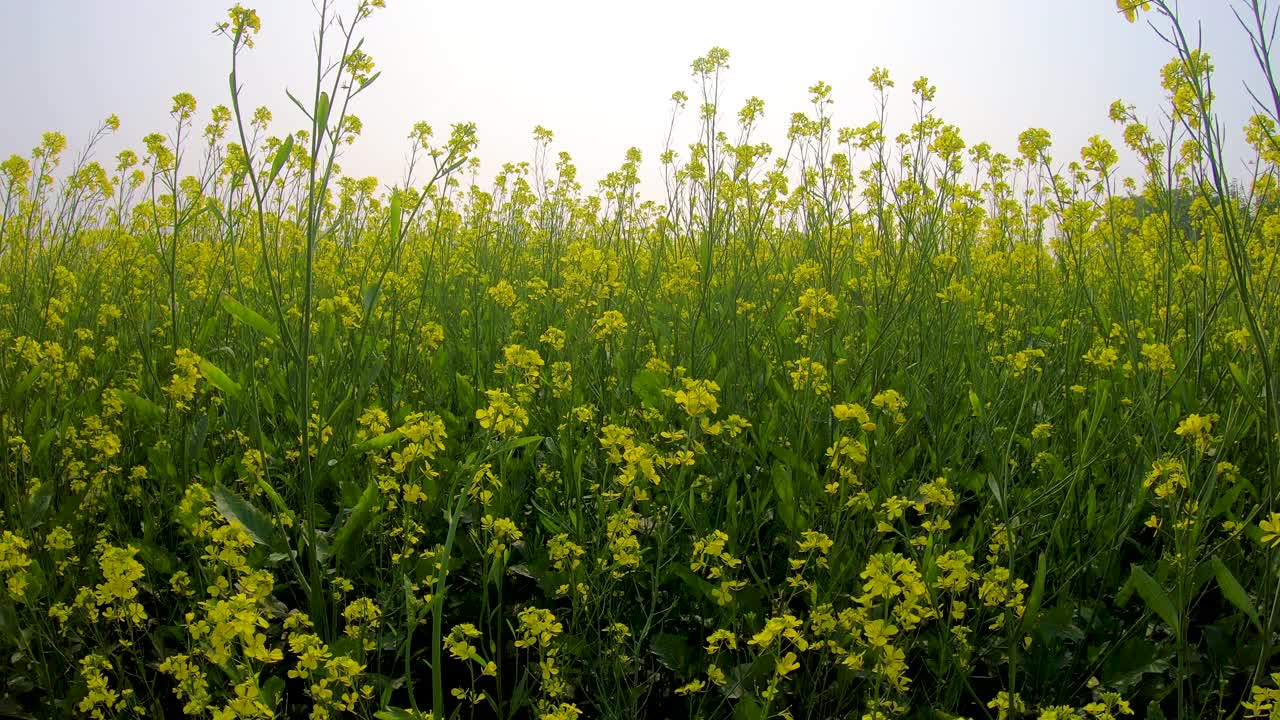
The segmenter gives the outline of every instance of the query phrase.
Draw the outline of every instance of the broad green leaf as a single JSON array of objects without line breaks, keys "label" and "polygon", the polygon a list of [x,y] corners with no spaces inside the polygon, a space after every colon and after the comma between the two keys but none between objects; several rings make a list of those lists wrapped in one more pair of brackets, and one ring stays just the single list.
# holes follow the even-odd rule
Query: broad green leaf
[{"label": "broad green leaf", "polygon": [[354,403],[350,389],[344,397],[330,414],[326,424],[331,427],[337,427],[340,421],[339,419],[342,415]]},{"label": "broad green leaf", "polygon": [[409,710],[397,708],[387,708],[387,709],[376,711],[373,716],[378,720],[413,720],[422,717],[419,713],[414,713]]},{"label": "broad green leaf", "polygon": [[390,237],[393,242],[398,241],[400,237],[402,216],[401,201],[401,193],[398,191],[393,191],[391,197],[389,223],[390,221]]},{"label": "broad green leaf", "polygon": [[647,405],[654,408],[658,408],[662,406],[663,395],[662,391],[668,386],[667,376],[652,370],[644,369],[636,373],[631,382],[632,391]]},{"label": "broad green leaf", "polygon": [[313,119],[311,112],[290,90],[286,88],[285,91],[286,95],[304,115],[309,121]]},{"label": "broad green leaf", "polygon": [[1228,369],[1242,396],[1248,397],[1250,392],[1248,380],[1243,370],[1235,363],[1228,363]]},{"label": "broad green leaf", "polygon": [[229,189],[235,190],[241,187],[249,171],[249,164],[242,164],[234,174],[229,184]]},{"label": "broad green leaf", "polygon": [[42,459],[46,457],[51,447],[53,442],[63,428],[52,428],[47,431],[39,438],[34,455],[38,459]]},{"label": "broad green leaf", "polygon": [[16,401],[25,395],[40,377],[42,369],[39,365],[31,368],[22,378],[11,393],[11,401]]},{"label": "broad green leaf", "polygon": [[1232,486],[1225,492],[1219,495],[1211,510],[1208,515],[1209,518],[1214,518],[1227,512],[1233,506],[1240,495],[1245,488],[1243,484],[1237,484]]},{"label": "broad green leaf", "polygon": [[1047,563],[1045,554],[1041,552],[1038,557],[1036,577],[1026,604],[1022,626],[1024,632],[1032,626],[1036,619],[1044,595],[1047,570]]},{"label": "broad green leaf", "polygon": [[29,499],[23,512],[22,521],[22,526],[29,530],[38,527],[42,522],[49,508],[52,498],[51,488],[49,491],[42,491]]},{"label": "broad green leaf", "polygon": [[239,524],[254,542],[261,545],[269,545],[271,537],[274,533],[274,527],[266,514],[251,503],[223,485],[219,483],[214,486],[212,493],[216,509],[230,523]]},{"label": "broad green leaf", "polygon": [[703,578],[697,575],[685,565],[681,564],[672,564],[672,572],[682,580],[693,592],[710,600],[714,599],[713,592],[719,587],[714,585]]},{"label": "broad green leaf", "polygon": [[1097,523],[1097,494],[1096,487],[1091,484],[1088,489],[1086,505],[1087,510],[1086,515],[1086,528],[1089,532],[1093,532]]},{"label": "broad green leaf", "polygon": [[1173,630],[1175,634],[1180,636],[1181,632],[1176,609],[1172,600],[1164,588],[1139,565],[1133,564],[1131,568],[1131,579],[1138,594],[1142,597],[1148,608],[1155,613]]},{"label": "broad green leaf", "polygon": [[381,75],[381,71],[377,71],[371,76],[362,81],[360,86],[360,90],[363,90],[373,84]]},{"label": "broad green leaf", "polygon": [[218,318],[216,314],[210,314],[203,323],[194,344],[195,347],[203,347],[207,345],[212,337],[218,323]]},{"label": "broad green leaf", "polygon": [[285,684],[284,679],[277,675],[269,678],[262,686],[260,693],[260,700],[269,708],[274,709],[280,699],[281,695],[285,688]]},{"label": "broad green leaf", "polygon": [[278,328],[263,316],[251,309],[224,295],[220,299],[220,303],[223,309],[237,321],[254,329],[264,335],[273,339],[278,339],[280,335]]},{"label": "broad green leaf", "polygon": [[1005,506],[1005,498],[1000,485],[994,474],[988,473],[986,478],[988,486],[999,507],[1003,510]]},{"label": "broad green leaf", "polygon": [[137,414],[147,419],[158,420],[163,417],[164,411],[154,403],[130,391],[119,389],[115,391],[118,399],[126,406],[132,410]]},{"label": "broad green leaf", "polygon": [[650,643],[650,650],[658,659],[661,664],[675,672],[682,678],[688,675],[694,663],[694,659],[697,654],[686,639],[680,636],[668,633],[660,633],[654,637]]},{"label": "broad green leaf", "polygon": [[398,430],[393,430],[368,439],[353,446],[352,452],[358,454],[376,450],[384,449],[393,445],[400,441],[405,436]]},{"label": "broad green leaf", "polygon": [[206,209],[216,217],[221,225],[225,225],[227,224],[218,202],[216,199],[211,197],[206,201]]},{"label": "broad green leaf", "polygon": [[324,131],[327,127],[327,123],[330,110],[330,99],[327,92],[321,92],[316,104],[315,121],[315,125],[320,131]]},{"label": "broad green leaf", "polygon": [[200,456],[203,450],[209,427],[209,417],[207,413],[201,413],[189,425],[186,446],[186,457],[193,461]]},{"label": "broad green leaf", "polygon": [[752,695],[742,695],[734,705],[734,720],[762,720],[766,717],[764,710],[754,698]]},{"label": "broad green leaf", "polygon": [[1219,586],[1225,598],[1247,615],[1254,625],[1260,632],[1263,630],[1257,609],[1245,590],[1224,563],[1216,555],[1210,560]]},{"label": "broad green leaf", "polygon": [[241,398],[242,390],[240,385],[234,381],[224,372],[210,361],[202,358],[199,364],[199,368],[203,376],[215,387],[229,396],[237,399]]},{"label": "broad green leaf", "polygon": [[781,462],[775,462],[771,475],[772,483],[777,499],[777,511],[780,518],[788,528],[794,531],[799,531],[807,528],[797,502],[793,477],[789,468]]},{"label": "broad green leaf", "polygon": [[147,568],[156,573],[165,576],[172,574],[177,567],[178,561],[172,552],[166,548],[153,542],[144,539],[132,544],[136,544],[139,548],[139,554]]},{"label": "broad green leaf", "polygon": [[256,484],[267,496],[278,513],[282,515],[287,515],[291,512],[283,499],[270,484],[266,479],[258,476]]},{"label": "broad green leaf", "polygon": [[461,409],[469,414],[477,408],[476,399],[476,391],[470,380],[466,377],[459,373],[455,373],[457,387]]},{"label": "broad green leaf", "polygon": [[467,158],[463,158],[448,166],[445,170],[440,173],[441,177],[447,176],[459,168],[467,162]]},{"label": "broad green leaf", "polygon": [[508,455],[518,449],[541,442],[544,438],[541,436],[523,436],[525,437],[516,438],[509,440],[496,447],[489,455],[489,457],[496,457]]},{"label": "broad green leaf", "polygon": [[359,539],[367,528],[371,518],[372,508],[376,501],[378,494],[377,485],[370,480],[346,521],[338,532],[331,547],[331,554],[343,561],[348,560],[353,553],[359,548]]},{"label": "broad green leaf", "polygon": [[287,161],[294,145],[294,139],[292,134],[288,134],[279,147],[273,160],[266,185],[270,186],[272,184]]}]

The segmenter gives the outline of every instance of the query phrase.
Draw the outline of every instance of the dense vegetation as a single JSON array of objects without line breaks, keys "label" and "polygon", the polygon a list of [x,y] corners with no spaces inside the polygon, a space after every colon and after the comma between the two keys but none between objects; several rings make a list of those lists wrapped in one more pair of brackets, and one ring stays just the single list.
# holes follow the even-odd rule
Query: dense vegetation
[{"label": "dense vegetation", "polygon": [[411,131],[412,165],[398,186],[341,175],[336,162],[362,127],[352,110],[377,73],[357,38],[381,1],[362,0],[341,19],[319,0],[318,85],[297,104],[309,126],[273,137],[270,111],[241,108],[236,64],[261,31],[256,14],[237,5],[222,28],[231,49],[230,97],[200,130],[195,98],[175,96],[171,127],[104,168],[93,150],[120,123],[111,117],[78,155],[55,133],[0,166],[0,713],[23,717],[430,717],[971,718],[1268,717],[1279,700],[1280,462],[1279,347],[1280,147],[1265,5],[1239,3],[1248,38],[1259,51],[1258,113],[1245,127],[1252,177],[1230,172],[1212,102],[1212,66],[1160,0],[1139,7],[1176,53],[1162,75],[1166,108],[1111,107],[1143,178],[1118,178],[1119,150],[1096,137],[1071,161],[1044,130],[1027,130],[1010,156],[967,141],[937,113],[927,79],[910,87],[916,113],[895,136],[885,109],[895,83],[879,68],[869,78],[880,101],[864,126],[836,127],[830,87],[819,82],[779,148],[755,138],[764,103],[752,98],[734,117],[719,106],[728,53],[718,48],[693,62],[692,143],[676,149],[688,96],[673,95],[673,143],[660,159],[668,192],[662,204],[638,198],[639,150],[589,195],[545,128],[536,130],[534,161],[504,167],[491,186],[474,179],[475,127],[461,123],[439,142],[425,123]]}]

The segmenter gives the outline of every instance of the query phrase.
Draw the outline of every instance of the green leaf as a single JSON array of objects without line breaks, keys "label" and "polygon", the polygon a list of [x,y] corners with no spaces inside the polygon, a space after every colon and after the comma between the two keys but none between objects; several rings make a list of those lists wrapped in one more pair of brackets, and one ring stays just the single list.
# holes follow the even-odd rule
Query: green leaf
[{"label": "green leaf", "polygon": [[213,213],[218,220],[220,224],[225,225],[227,224],[224,216],[216,199],[211,197],[207,201],[206,208],[209,212]]},{"label": "green leaf", "polygon": [[1089,532],[1093,532],[1097,524],[1097,494],[1096,487],[1091,484],[1088,490],[1086,504],[1087,509],[1086,516],[1086,528]]},{"label": "green leaf", "polygon": [[12,392],[10,397],[12,402],[15,402],[26,394],[40,377],[42,369],[39,365],[31,368],[21,379]]},{"label": "green leaf", "polygon": [[189,425],[186,446],[186,457],[193,461],[200,456],[203,450],[209,427],[209,417],[207,413],[201,413]]},{"label": "green leaf", "polygon": [[305,116],[309,120],[313,120],[312,115],[308,109],[302,103],[297,97],[293,95],[291,91],[286,88],[285,92],[286,95]]},{"label": "green leaf", "polygon": [[285,684],[284,679],[277,675],[269,678],[262,686],[260,693],[260,697],[263,703],[269,708],[274,709],[278,703],[285,688]]},{"label": "green leaf", "polygon": [[1247,397],[1250,395],[1248,379],[1242,369],[1235,363],[1228,363],[1229,371],[1242,396]]},{"label": "green leaf", "polygon": [[1181,632],[1176,609],[1172,600],[1164,588],[1139,565],[1133,564],[1131,568],[1131,579],[1137,592],[1143,599],[1149,609],[1154,612],[1173,630],[1175,634],[1180,636]]},{"label": "green leaf", "polygon": [[227,374],[207,359],[202,358],[199,364],[199,368],[203,376],[215,387],[233,398],[240,399],[242,392],[241,386],[230,378]]},{"label": "green leaf", "polygon": [[1208,518],[1215,518],[1227,512],[1235,503],[1239,496],[1245,488],[1243,484],[1238,484],[1233,486],[1225,492],[1219,495],[1218,499],[1211,508]]},{"label": "green leaf", "polygon": [[1038,558],[1036,577],[1029,597],[1026,604],[1022,625],[1024,633],[1030,627],[1035,620],[1042,602],[1045,588],[1047,565],[1045,553],[1041,552]]},{"label": "green leaf", "polygon": [[118,399],[126,406],[142,417],[153,420],[158,420],[162,418],[164,414],[163,410],[154,403],[130,391],[119,389],[115,391]]},{"label": "green leaf", "polygon": [[686,565],[676,563],[672,565],[671,572],[682,580],[693,592],[710,600],[714,599],[713,593],[718,587],[692,572]]},{"label": "green leaf", "polygon": [[787,466],[780,462],[775,462],[771,474],[772,484],[778,500],[777,507],[778,515],[790,530],[797,531],[807,529],[796,499],[795,486],[791,471]]},{"label": "green leaf", "polygon": [[477,408],[476,399],[476,390],[468,378],[459,373],[455,373],[460,408],[465,411],[470,412]]},{"label": "green leaf", "polygon": [[40,459],[47,457],[53,442],[56,438],[62,428],[51,428],[42,435],[38,440],[35,452],[35,458]]},{"label": "green leaf", "polygon": [[315,125],[318,130],[323,131],[327,128],[327,122],[330,110],[330,99],[327,92],[321,92],[316,104],[315,121]]},{"label": "green leaf", "polygon": [[203,347],[207,345],[217,326],[219,317],[214,314],[210,314],[202,324],[193,347]]},{"label": "green leaf", "polygon": [[654,408],[659,408],[664,397],[662,392],[668,385],[666,376],[653,370],[643,369],[636,373],[631,382],[632,391],[647,405]]},{"label": "green leaf", "polygon": [[254,542],[261,545],[270,545],[270,539],[274,532],[274,528],[268,516],[254,505],[220,483],[214,485],[213,494],[215,506],[221,515],[230,523],[239,524]]},{"label": "green leaf", "polygon": [[983,406],[979,397],[974,390],[970,389],[968,392],[968,396],[972,412],[972,416],[981,420],[983,416]]},{"label": "green leaf", "polygon": [[1216,555],[1210,560],[1219,586],[1225,598],[1247,615],[1259,632],[1263,631],[1258,612],[1251,599],[1243,587],[1237,580],[1226,565]]},{"label": "green leaf", "polygon": [[387,708],[387,709],[376,711],[373,716],[378,720],[413,720],[422,716],[405,709],[395,708]]},{"label": "green leaf", "polygon": [[463,158],[446,167],[446,169],[439,174],[443,177],[450,174],[459,168],[467,162],[467,158]]},{"label": "green leaf", "polygon": [[361,82],[360,89],[361,91],[373,84],[381,75],[381,71],[378,71],[368,78]]},{"label": "green leaf", "polygon": [[288,159],[294,144],[294,139],[292,134],[288,134],[279,147],[273,160],[266,185],[270,186],[274,181]]},{"label": "green leaf", "polygon": [[273,339],[278,339],[280,335],[278,328],[264,317],[255,311],[224,295],[220,299],[220,303],[223,309],[237,321],[254,329],[264,335]]},{"label": "green leaf", "polygon": [[999,507],[1003,510],[1005,506],[1005,501],[1001,486],[993,474],[989,473],[986,476],[988,487],[991,491]]},{"label": "green leaf", "polygon": [[541,442],[544,438],[541,436],[526,436],[507,441],[496,447],[487,457],[495,457],[504,456],[526,446]]},{"label": "green leaf", "polygon": [[650,643],[650,651],[658,658],[659,662],[682,678],[688,676],[694,663],[695,652],[687,640],[683,637],[667,633],[658,633]]},{"label": "green leaf", "polygon": [[276,510],[280,515],[289,515],[290,511],[283,499],[269,483],[262,477],[257,477],[256,484],[267,496]]},{"label": "green leaf", "polygon": [[177,566],[177,559],[169,550],[162,546],[144,539],[136,543],[139,548],[139,554],[147,568],[158,574],[166,576],[172,574]]},{"label": "green leaf", "polygon": [[352,447],[352,452],[358,454],[376,450],[384,449],[393,445],[403,439],[404,435],[398,430],[393,430],[374,437],[357,444]]},{"label": "green leaf", "polygon": [[337,534],[331,548],[331,554],[342,560],[347,560],[359,545],[358,541],[370,522],[372,513],[372,508],[376,501],[378,494],[377,485],[370,480],[347,520]]},{"label": "green leaf", "polygon": [[393,242],[398,241],[400,237],[402,216],[401,195],[399,191],[393,191],[390,206],[390,215],[389,219],[390,227],[390,237]]},{"label": "green leaf", "polygon": [[748,695],[743,695],[734,705],[734,720],[762,720],[765,716],[764,710],[752,696]]},{"label": "green leaf", "polygon": [[26,529],[30,530],[40,525],[48,511],[52,498],[52,491],[42,491],[29,499],[23,512],[22,519],[22,526]]}]

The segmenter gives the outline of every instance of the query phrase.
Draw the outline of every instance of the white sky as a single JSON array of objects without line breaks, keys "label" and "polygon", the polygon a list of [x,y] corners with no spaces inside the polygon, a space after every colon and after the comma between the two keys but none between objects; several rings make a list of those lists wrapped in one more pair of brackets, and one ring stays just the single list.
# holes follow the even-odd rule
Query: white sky
[{"label": "white sky", "polygon": [[[426,119],[443,137],[452,121],[477,122],[485,178],[506,161],[532,160],[532,128],[539,123],[556,132],[555,149],[572,153],[586,189],[621,163],[628,146],[644,150],[642,176],[647,196],[660,200],[659,163],[672,90],[694,91],[688,63],[717,44],[731,51],[724,110],[730,119],[751,94],[765,100],[765,119],[756,137],[782,150],[790,113],[807,109],[807,88],[820,79],[834,86],[835,126],[860,126],[872,119],[871,89],[866,79],[873,65],[886,66],[897,83],[890,132],[907,130],[910,82],[923,73],[938,87],[937,113],[960,128],[967,142],[985,141],[1012,155],[1019,132],[1032,126],[1051,130],[1057,159],[1074,159],[1090,134],[1101,133],[1122,145],[1106,111],[1117,97],[1135,104],[1154,123],[1159,117],[1159,70],[1171,53],[1143,24],[1130,25],[1117,15],[1113,0],[793,0],[789,2],[657,0],[641,3],[578,0],[437,2],[392,0],[364,25],[368,50],[384,73],[353,110],[364,122],[364,135],[344,157],[344,171],[394,182],[402,175],[411,124]],[[0,156],[29,151],[44,130],[61,130],[77,148],[103,116],[118,112],[124,126],[100,159],[122,146],[139,147],[144,133],[168,130],[170,97],[181,90],[196,94],[202,126],[211,107],[227,101],[228,41],[210,32],[231,3],[226,0],[0,0],[0,63],[7,109],[0,127]],[[286,86],[301,96],[309,86],[314,15],[309,0],[246,0],[261,15],[263,28],[241,71],[249,105],[268,104],[276,115],[276,135],[301,126],[301,118],[283,94]],[[1258,75],[1227,0],[1182,0],[1184,14],[1204,21],[1204,43],[1215,59],[1221,112],[1236,135],[1251,106],[1242,84]],[[678,148],[693,140],[695,111],[691,103]]]}]

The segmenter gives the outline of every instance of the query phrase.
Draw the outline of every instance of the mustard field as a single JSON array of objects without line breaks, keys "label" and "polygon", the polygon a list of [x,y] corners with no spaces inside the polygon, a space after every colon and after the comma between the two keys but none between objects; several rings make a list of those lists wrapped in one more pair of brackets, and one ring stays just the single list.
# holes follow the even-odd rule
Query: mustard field
[{"label": "mustard field", "polygon": [[[1109,127],[1082,148],[1054,146],[1049,131],[1033,128],[1004,150],[969,140],[943,118],[928,79],[903,84],[877,68],[868,79],[877,102],[842,114],[863,119],[849,128],[833,121],[833,88],[818,82],[784,137],[758,138],[763,101],[722,107],[719,84],[731,57],[720,47],[693,61],[686,91],[672,96],[673,123],[693,140],[647,159],[636,149],[596,187],[586,189],[549,129],[536,129],[534,158],[479,180],[476,126],[412,127],[403,181],[344,176],[340,161],[362,129],[359,98],[380,72],[358,41],[367,23],[395,22],[379,0],[317,4],[317,86],[281,100],[309,122],[294,129],[241,102],[239,61],[269,40],[255,12],[236,5],[221,26],[231,75],[225,98],[174,97],[170,125],[111,158],[97,151],[120,126],[114,115],[78,146],[53,132],[0,168],[0,716],[47,718],[765,718],[1268,718],[1280,702],[1280,96],[1272,92],[1266,3],[1240,2],[1239,42],[1260,43],[1257,116],[1229,125],[1214,112],[1214,66],[1173,4],[1122,0],[1115,21],[1170,38],[1164,107],[1111,106]],[[661,171],[665,197],[641,194],[641,173]],[[886,98],[910,96],[914,116],[889,117]],[[1224,148],[1228,139],[1246,148],[1248,173]]]}]

